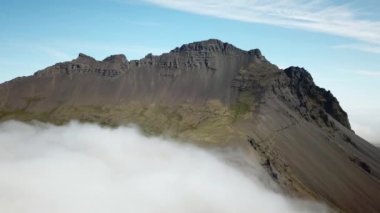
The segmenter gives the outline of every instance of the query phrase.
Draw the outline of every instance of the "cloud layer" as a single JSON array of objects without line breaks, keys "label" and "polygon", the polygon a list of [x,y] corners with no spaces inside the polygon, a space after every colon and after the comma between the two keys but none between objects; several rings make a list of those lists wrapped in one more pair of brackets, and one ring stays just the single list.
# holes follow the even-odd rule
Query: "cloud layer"
[{"label": "cloud layer", "polygon": [[160,138],[145,137],[133,128],[122,127],[115,129],[102,128],[95,125],[73,123],[60,127],[38,123],[31,125],[15,122],[8,122],[0,125],[0,211],[10,213],[61,213],[76,212],[87,213],[110,212],[114,213],[123,212],[193,212],[292,212],[327,211],[322,205],[290,199],[270,191],[255,177],[249,177],[237,169],[229,166],[213,154],[199,148]]},{"label": "cloud layer", "polygon": [[[377,52],[380,48],[380,20],[373,20],[363,17],[359,9],[354,9],[349,4],[341,5],[334,4],[330,1],[324,0],[311,1],[305,0],[204,0],[145,0],[145,1],[168,8],[222,18],[249,22],[266,24],[289,28],[293,28],[320,32],[355,39],[358,43],[348,45],[349,47],[365,51]],[[370,49],[366,48],[370,45],[372,45]]]}]

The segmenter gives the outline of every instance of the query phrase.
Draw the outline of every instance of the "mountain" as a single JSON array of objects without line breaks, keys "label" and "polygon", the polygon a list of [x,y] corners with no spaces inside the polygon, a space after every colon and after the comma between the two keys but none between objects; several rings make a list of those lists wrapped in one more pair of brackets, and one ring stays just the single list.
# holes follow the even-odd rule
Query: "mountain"
[{"label": "mountain", "polygon": [[100,62],[82,53],[72,61],[56,64],[27,77],[20,77],[0,85],[0,117],[2,121],[13,119],[25,121],[36,120],[58,124],[63,124],[73,119],[113,126],[131,123],[138,124],[147,134],[164,134],[207,147],[228,148],[243,150],[242,155],[249,159],[259,158],[263,166],[274,180],[290,195],[323,201],[339,211],[354,212],[380,212],[378,196],[380,192],[380,150],[356,135],[351,129],[347,115],[331,92],[315,85],[312,77],[304,68],[292,67],[283,70],[272,64],[256,49],[245,51],[227,43],[212,39],[183,45],[159,56],[149,54],[142,59],[129,61],[124,55],[113,55]]}]

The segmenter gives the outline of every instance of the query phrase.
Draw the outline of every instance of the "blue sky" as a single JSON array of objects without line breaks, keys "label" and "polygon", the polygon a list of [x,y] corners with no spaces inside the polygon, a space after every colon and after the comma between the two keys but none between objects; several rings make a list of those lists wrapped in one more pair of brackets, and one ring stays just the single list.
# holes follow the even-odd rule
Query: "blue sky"
[{"label": "blue sky", "polygon": [[380,13],[380,0],[336,0],[332,1],[322,0],[307,1],[303,0],[168,0],[75,0],[14,0],[10,1],[0,0],[0,83],[18,76],[30,75],[36,71],[58,62],[73,59],[81,52],[92,56],[100,60],[111,54],[122,53],[130,59],[139,59],[148,53],[159,54],[170,50],[177,46],[194,41],[215,38],[231,43],[245,50],[259,48],[268,60],[282,68],[293,65],[304,67],[312,74],[317,84],[332,91],[349,115],[353,128],[360,135],[373,142],[380,142]]}]

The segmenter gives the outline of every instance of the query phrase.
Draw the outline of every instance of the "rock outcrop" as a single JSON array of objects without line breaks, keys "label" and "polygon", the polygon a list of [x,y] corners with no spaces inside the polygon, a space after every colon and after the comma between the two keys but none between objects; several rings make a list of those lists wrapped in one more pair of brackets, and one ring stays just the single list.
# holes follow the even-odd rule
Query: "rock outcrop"
[{"label": "rock outcrop", "polygon": [[348,120],[347,113],[342,109],[337,100],[332,94],[331,92],[319,87],[315,85],[312,77],[305,69],[297,67],[290,67],[284,70],[284,71],[290,79],[290,87],[293,94],[296,94],[300,102],[300,111],[304,112],[308,112],[310,114],[305,115],[306,119],[310,119],[310,118],[315,120],[320,118],[324,121],[326,125],[331,125],[334,123],[329,123],[328,120],[327,114],[333,117],[337,121],[341,123],[344,126],[350,129],[350,124]]}]

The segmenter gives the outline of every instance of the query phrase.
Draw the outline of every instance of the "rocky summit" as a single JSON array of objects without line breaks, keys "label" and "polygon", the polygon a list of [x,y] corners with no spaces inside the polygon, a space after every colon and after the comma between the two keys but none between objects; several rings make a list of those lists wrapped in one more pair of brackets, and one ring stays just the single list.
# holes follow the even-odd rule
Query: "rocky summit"
[{"label": "rocky summit", "polygon": [[380,150],[358,136],[351,130],[347,114],[332,93],[315,85],[312,76],[304,68],[294,67],[280,69],[266,59],[258,49],[245,51],[222,41],[212,39],[183,45],[159,56],[148,54],[143,59],[130,61],[123,55],[112,55],[102,61],[98,61],[84,54],[79,54],[78,58],[68,62],[58,63],[27,77],[20,77],[0,85],[0,117],[2,121],[13,119],[25,121],[39,120],[60,125],[73,119],[88,122],[95,122],[104,125],[116,126],[131,123],[137,124],[148,134],[166,134],[172,137],[210,148],[243,150],[241,155],[246,159],[259,159],[271,178],[280,185],[283,191],[292,196],[318,200],[330,205],[334,210],[348,212],[380,212]]}]

